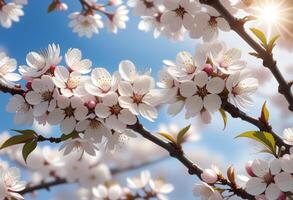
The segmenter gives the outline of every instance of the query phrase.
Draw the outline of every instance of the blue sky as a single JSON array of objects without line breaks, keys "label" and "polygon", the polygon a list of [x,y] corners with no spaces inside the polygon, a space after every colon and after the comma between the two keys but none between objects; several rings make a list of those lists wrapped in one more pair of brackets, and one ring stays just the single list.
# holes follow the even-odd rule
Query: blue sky
[{"label": "blue sky", "polygon": [[[78,1],[68,0],[69,10],[65,12],[54,12],[49,15],[46,11],[50,0],[40,0],[38,1],[32,1],[24,8],[25,14],[19,23],[14,23],[11,29],[0,28],[0,47],[6,51],[9,56],[17,59],[19,65],[25,64],[25,57],[28,52],[32,50],[40,50],[47,47],[48,44],[53,42],[60,45],[63,55],[67,49],[73,47],[81,49],[85,58],[92,59],[94,67],[104,67],[111,71],[117,70],[118,65],[121,60],[128,59],[132,60],[140,71],[152,67],[154,77],[157,71],[161,68],[163,59],[175,59],[176,54],[184,49],[193,53],[199,41],[186,39],[184,42],[173,43],[165,38],[154,39],[151,33],[145,33],[137,30],[138,18],[131,16],[131,20],[128,22],[126,30],[119,30],[117,35],[110,33],[104,28],[99,35],[94,35],[92,39],[80,38],[68,28],[68,14],[74,11],[79,11],[79,6]],[[213,124],[205,128],[201,133],[202,139],[200,142],[188,146],[189,152],[196,152],[199,148],[206,149],[211,154],[223,157],[223,168],[233,163],[237,166],[245,162],[246,158],[253,157],[253,148],[248,148],[247,142],[233,139],[237,134],[247,130],[252,130],[256,128],[236,119],[229,119],[227,130],[222,130],[223,124],[221,119],[217,113],[213,120]],[[192,199],[191,188],[196,179],[187,175],[178,162],[171,159],[160,164],[155,165],[151,169],[155,171],[159,168],[160,170],[165,169],[170,170],[167,179],[172,181],[178,187],[171,196],[171,199]],[[0,99],[1,104],[0,108],[1,122],[0,131],[8,130],[14,127],[12,114],[8,114],[4,109],[10,95],[2,95]],[[157,122],[163,122],[171,120],[178,122],[182,127],[191,122],[185,122],[180,114],[174,120],[166,116],[166,112],[163,109]],[[247,53],[248,47],[242,43],[238,37],[224,35],[221,38],[228,41],[234,47],[240,46],[244,48]],[[261,97],[257,99],[256,106],[249,110],[251,114],[257,116],[261,105],[265,99]],[[273,110],[272,123],[277,124],[277,131],[282,132],[282,126],[279,122],[278,111]],[[145,122],[146,126],[151,129],[155,129],[158,124],[154,123]],[[48,199],[48,193],[43,191],[38,199]],[[293,125],[293,118],[287,119],[289,124]],[[258,63],[250,57],[250,62]],[[288,59],[281,61],[287,63]],[[280,58],[288,54],[284,53]],[[177,175],[172,177],[173,172]]]}]

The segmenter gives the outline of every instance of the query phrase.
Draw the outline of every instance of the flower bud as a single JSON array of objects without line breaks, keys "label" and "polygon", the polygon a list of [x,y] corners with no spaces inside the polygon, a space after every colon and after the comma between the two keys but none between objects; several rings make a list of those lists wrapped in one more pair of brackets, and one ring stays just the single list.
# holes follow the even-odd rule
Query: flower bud
[{"label": "flower bud", "polygon": [[217,182],[218,178],[218,175],[213,170],[209,169],[205,169],[201,175],[202,180],[207,183],[209,184],[213,184]]},{"label": "flower bud", "polygon": [[210,64],[206,64],[203,69],[203,71],[205,71],[208,75],[209,77],[213,72],[213,68]]},{"label": "flower bud", "polygon": [[91,100],[87,102],[86,105],[89,109],[94,109],[96,105],[96,101],[92,100]]},{"label": "flower bud", "polygon": [[50,71],[53,75],[56,68],[56,66],[54,65],[52,65],[49,70],[50,70]]},{"label": "flower bud", "polygon": [[69,8],[68,7],[66,3],[59,2],[61,3],[59,3],[56,5],[56,9],[60,11],[65,11]]},{"label": "flower bud", "polygon": [[29,90],[33,89],[32,88],[32,81],[28,81],[26,84],[26,88]]},{"label": "flower bud", "polygon": [[254,162],[250,161],[246,163],[245,167],[246,171],[251,177],[255,177],[256,176],[253,171],[252,168],[252,163]]},{"label": "flower bud", "polygon": [[286,200],[286,196],[284,192],[280,192],[279,196],[277,200]]}]

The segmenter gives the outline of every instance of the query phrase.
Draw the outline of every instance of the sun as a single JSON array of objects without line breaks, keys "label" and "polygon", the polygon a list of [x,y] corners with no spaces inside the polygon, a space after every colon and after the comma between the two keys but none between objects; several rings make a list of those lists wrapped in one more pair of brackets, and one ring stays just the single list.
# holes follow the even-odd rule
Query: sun
[{"label": "sun", "polygon": [[253,14],[256,18],[257,26],[261,27],[265,27],[267,30],[267,34],[269,35],[273,34],[286,35],[293,38],[293,0],[256,0],[256,2],[251,9],[252,9]]}]

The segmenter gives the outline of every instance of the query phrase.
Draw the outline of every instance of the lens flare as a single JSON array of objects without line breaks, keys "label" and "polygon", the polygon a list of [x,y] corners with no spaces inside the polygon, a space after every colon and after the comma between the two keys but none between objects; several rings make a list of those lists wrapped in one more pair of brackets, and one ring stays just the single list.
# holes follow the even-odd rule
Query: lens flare
[{"label": "lens flare", "polygon": [[253,15],[256,17],[257,26],[267,30],[267,35],[270,36],[273,34],[278,34],[282,36],[287,37],[293,38],[293,0],[253,0],[254,4],[250,7]]}]

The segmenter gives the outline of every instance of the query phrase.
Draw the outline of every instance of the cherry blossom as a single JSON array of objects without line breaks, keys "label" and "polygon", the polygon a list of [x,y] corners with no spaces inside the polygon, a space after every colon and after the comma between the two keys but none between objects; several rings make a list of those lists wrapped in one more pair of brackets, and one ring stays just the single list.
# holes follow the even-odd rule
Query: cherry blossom
[{"label": "cherry blossom", "polygon": [[80,37],[82,37],[87,36],[85,37],[90,38],[94,35],[92,34],[98,34],[100,29],[104,27],[104,24],[102,20],[101,21],[101,16],[98,14],[88,14],[84,15],[84,14],[78,12],[74,12],[69,15],[70,20],[69,27],[71,27],[72,28],[74,33],[78,33],[79,38]]},{"label": "cherry blossom", "polygon": [[22,6],[16,3],[9,3],[2,5],[1,3],[0,6],[0,22],[1,26],[5,28],[9,28],[12,26],[12,22],[19,22],[19,18],[24,15],[24,13],[22,9]]},{"label": "cherry blossom", "polygon": [[195,197],[201,197],[201,199],[208,200],[219,200],[224,199],[220,193],[216,190],[211,187],[211,186],[206,183],[202,182],[203,183],[195,184],[195,185],[193,189],[193,193]]},{"label": "cherry blossom", "polygon": [[70,153],[75,150],[77,151],[81,151],[83,155],[83,152],[85,152],[93,156],[97,155],[96,154],[95,150],[98,150],[97,147],[94,146],[92,142],[86,139],[80,138],[76,138],[65,142],[60,148],[60,150],[64,149],[64,155],[66,155]]},{"label": "cherry blossom", "polygon": [[145,187],[148,183],[150,180],[151,176],[149,171],[143,171],[139,174],[141,175],[136,177],[131,178],[127,178],[128,187],[135,189],[141,189]]},{"label": "cherry blossom", "polygon": [[43,50],[40,53],[34,52],[27,53],[26,60],[28,66],[23,65],[19,67],[19,71],[22,76],[27,80],[31,80],[33,78],[41,77],[40,76],[49,72],[51,74],[50,68],[54,70],[54,69],[60,62],[62,58],[60,55],[60,49],[59,45],[51,44],[49,44],[47,49]]},{"label": "cherry blossom", "polygon": [[118,7],[113,15],[114,16],[109,17],[108,28],[109,31],[115,33],[119,32],[118,31],[118,29],[125,29],[126,27],[126,23],[129,19],[129,17],[127,15],[129,11],[127,10],[126,6],[123,5]]},{"label": "cherry blossom", "polygon": [[82,59],[82,53],[79,49],[75,48],[70,48],[65,55],[65,58],[66,64],[69,68],[71,70],[75,72],[77,72],[81,74],[86,74],[90,72],[91,70],[92,62],[88,59]]},{"label": "cherry blossom", "polygon": [[8,168],[6,169],[0,168],[0,199],[3,200],[7,197],[8,198],[14,198],[18,200],[20,200],[24,199],[18,192],[24,189],[25,187],[25,182],[21,181],[20,180],[20,170],[16,168]]},{"label": "cherry blossom", "polygon": [[93,188],[93,191],[94,197],[98,199],[99,200],[107,199],[112,200],[117,200],[121,197],[122,193],[122,189],[119,185],[115,184],[113,185],[111,185],[108,189],[107,187],[103,185],[99,185],[97,188]]},{"label": "cherry blossom", "polygon": [[9,58],[4,52],[0,52],[0,83],[4,84],[5,85],[11,86],[15,85],[12,83],[18,81],[22,78],[21,77],[19,74],[13,73],[16,69],[16,67],[17,63],[15,59]]}]

